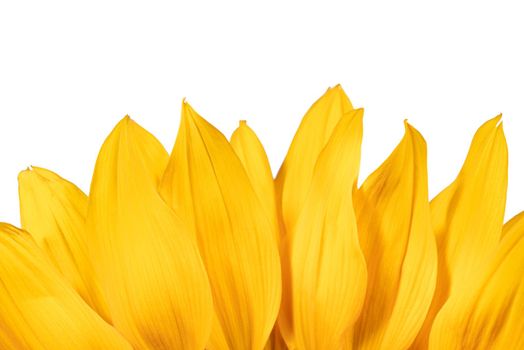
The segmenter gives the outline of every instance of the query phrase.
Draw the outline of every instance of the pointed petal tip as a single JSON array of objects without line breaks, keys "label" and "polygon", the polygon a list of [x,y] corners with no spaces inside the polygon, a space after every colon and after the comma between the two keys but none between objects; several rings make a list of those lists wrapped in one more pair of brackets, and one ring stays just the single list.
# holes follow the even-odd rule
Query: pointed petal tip
[{"label": "pointed petal tip", "polygon": [[414,126],[409,123],[407,117],[404,121],[405,132],[404,139],[408,138],[412,140],[416,139],[424,145],[426,145],[426,142],[423,136]]},{"label": "pointed petal tip", "polygon": [[44,168],[39,167],[31,165],[30,164],[27,168],[19,172],[18,177],[17,177],[19,182],[20,181],[30,176],[32,177],[39,178],[44,178],[48,180],[50,180],[54,178],[51,174],[53,173],[52,172]]}]

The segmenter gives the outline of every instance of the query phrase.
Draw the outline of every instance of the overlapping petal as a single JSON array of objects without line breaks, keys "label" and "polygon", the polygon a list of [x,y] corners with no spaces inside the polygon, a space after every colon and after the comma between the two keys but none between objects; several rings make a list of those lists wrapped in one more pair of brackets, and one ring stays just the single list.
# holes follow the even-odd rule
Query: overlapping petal
[{"label": "overlapping petal", "polygon": [[320,154],[313,173],[312,182],[299,217],[291,232],[288,232],[290,245],[291,281],[291,292],[294,339],[293,346],[299,349],[338,349],[346,340],[346,334],[358,316],[364,299],[366,286],[366,270],[364,258],[358,242],[357,226],[353,208],[352,193],[357,180],[360,158],[360,149],[362,134],[362,109],[347,114],[340,120],[326,146]]},{"label": "overlapping petal", "polygon": [[452,294],[443,308],[436,317],[430,336],[429,350],[438,349],[491,349],[495,350],[518,349],[524,348],[524,319],[522,315],[524,308],[524,279],[522,275],[524,268],[524,213],[521,213],[504,226],[504,236],[494,255],[488,260],[487,267],[481,271],[473,274],[469,279],[470,285],[459,294]]},{"label": "overlapping petal", "polygon": [[248,126],[246,121],[240,121],[239,126],[234,132],[231,137],[230,143],[245,169],[253,188],[263,207],[268,218],[274,227],[274,231],[277,238],[277,242],[280,242],[280,237],[278,225],[275,192],[273,177],[270,165],[264,149],[260,141],[253,130]]},{"label": "overlapping petal", "polygon": [[209,345],[210,349],[260,349],[264,347],[275,321],[280,302],[281,284],[279,256],[275,230],[241,162],[225,137],[184,102],[179,133],[162,184],[161,192],[168,203],[185,218],[194,231],[208,274],[213,293],[216,316]]},{"label": "overlapping petal", "polygon": [[86,350],[97,349],[133,349],[119,334],[88,306],[54,267],[27,233],[8,224],[0,223],[0,348],[7,350],[34,349],[46,350],[51,349],[61,350],[70,349]]},{"label": "overlapping petal", "polygon": [[132,344],[135,349],[202,349],[206,344],[210,333],[213,311],[212,300],[208,279],[193,236],[172,209],[163,201],[158,192],[158,186],[169,157],[158,140],[126,116],[115,128],[105,141],[97,160],[91,187],[88,212],[89,246],[96,273],[109,308],[114,325]]},{"label": "overlapping petal", "polygon": [[304,116],[276,178],[275,183],[277,189],[278,203],[281,207],[283,223],[286,231],[290,231],[301,213],[313,175],[316,162],[320,154],[327,143],[335,127],[344,115],[354,110],[352,105],[341,86],[337,86],[328,89],[326,93],[313,104]]},{"label": "overlapping petal", "polygon": [[37,167],[33,167],[20,173],[18,179],[19,183],[20,209],[22,228],[28,231],[55,266],[86,302],[108,321],[109,319],[107,308],[93,274],[93,267],[89,258],[85,225],[88,198],[78,187],[49,170]]},{"label": "overlapping petal", "polygon": [[359,349],[384,349],[391,350],[408,348],[415,338],[424,320],[433,296],[437,273],[437,255],[435,241],[431,227],[427,185],[426,144],[420,133],[406,122],[404,138],[384,163],[373,173],[367,179],[355,195],[355,204],[360,241],[367,262],[368,284],[365,303],[354,331],[354,348]]},{"label": "overlapping petal", "polygon": [[481,126],[474,136],[470,149],[462,169],[454,182],[431,201],[432,223],[437,240],[439,267],[435,296],[423,328],[416,341],[416,347],[426,347],[432,321],[447,299],[456,294],[460,294],[470,288],[472,276],[485,265],[486,257],[495,252],[501,236],[505,207],[507,183],[507,147],[499,115]]},{"label": "overlapping petal", "polygon": [[294,348],[291,284],[290,238],[287,233],[292,231],[304,204],[313,176],[316,163],[320,154],[328,142],[335,127],[344,115],[351,113],[354,109],[351,103],[340,85],[330,89],[312,105],[303,118],[275,181],[277,208],[279,215],[279,224],[281,229],[282,247],[282,282],[284,291],[278,321],[278,325],[282,335],[290,348]]},{"label": "overlapping petal", "polygon": [[405,136],[385,162],[357,189],[362,133],[362,109],[356,111],[340,86],[329,89],[306,113],[275,181],[262,143],[243,120],[229,141],[184,101],[179,132],[171,157],[153,136],[126,116],[114,129],[102,146],[95,168],[89,199],[80,189],[49,170],[33,167],[19,174],[22,230],[0,222],[0,349],[244,349],[248,350],[313,349],[524,349],[524,277],[524,212],[503,225],[507,180],[507,147],[499,115],[481,126],[474,137],[467,158],[456,180],[429,204],[428,197],[425,141],[416,129],[406,123]]}]

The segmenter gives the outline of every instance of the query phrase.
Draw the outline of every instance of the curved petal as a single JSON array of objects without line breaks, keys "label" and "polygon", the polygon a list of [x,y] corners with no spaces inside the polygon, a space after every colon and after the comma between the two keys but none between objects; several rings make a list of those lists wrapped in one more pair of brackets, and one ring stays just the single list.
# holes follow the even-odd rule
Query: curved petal
[{"label": "curved petal", "polygon": [[476,273],[474,278],[470,278],[470,286],[458,295],[452,295],[436,318],[430,336],[430,349],[490,349],[499,350],[524,348],[524,320],[522,316],[524,311],[524,280],[521,275],[524,270],[524,213],[521,213],[504,226],[504,236],[496,252],[480,275]]},{"label": "curved petal", "polygon": [[95,268],[115,326],[130,340],[136,349],[174,348],[179,349],[203,349],[208,340],[212,319],[212,299],[206,273],[193,237],[181,221],[165,203],[157,192],[158,184],[167,163],[168,155],[158,141],[150,134],[126,116],[115,128],[103,144],[96,163],[90,195],[88,213],[88,227],[91,238],[89,248]]},{"label": "curved petal", "polygon": [[499,123],[501,116],[497,116],[481,126],[475,135],[463,167],[455,181],[431,201],[432,224],[436,235],[439,259],[439,267],[435,295],[429,312],[422,329],[416,341],[416,347],[427,347],[427,341],[433,319],[449,297],[461,293],[462,289],[469,288],[471,276],[484,265],[486,257],[495,251],[500,239],[504,215],[507,185],[507,146],[502,127]]},{"label": "curved petal", "polygon": [[368,285],[365,303],[354,331],[354,348],[359,349],[406,349],[414,340],[425,318],[433,296],[436,281],[437,267],[437,254],[435,241],[431,227],[427,185],[426,144],[420,133],[406,122],[405,136],[387,160],[365,181],[355,197],[355,204],[360,241],[367,262],[368,278]]},{"label": "curved petal", "polygon": [[281,283],[279,254],[274,229],[253,189],[242,165],[226,138],[184,102],[181,125],[169,164],[164,176],[161,192],[166,200],[177,212],[184,213],[184,217],[194,229],[208,274],[213,293],[217,320],[212,332],[210,348],[221,349],[227,346],[232,349],[261,349],[265,345],[275,320],[280,305]]},{"label": "curved petal", "polygon": [[281,233],[282,258],[282,277],[283,289],[288,292],[284,292],[278,320],[278,325],[287,344],[290,348],[294,348],[291,292],[291,279],[289,249],[289,237],[285,234],[292,231],[304,204],[313,176],[315,165],[320,154],[331,136],[335,127],[344,115],[352,113],[354,108],[340,85],[330,89],[313,104],[304,116],[291,144],[288,152],[275,181],[276,198],[279,217],[279,225]]},{"label": "curved petal", "polygon": [[97,311],[104,319],[109,320],[107,307],[101,296],[99,288],[93,277],[93,269],[87,249],[87,239],[85,229],[85,223],[88,198],[78,187],[50,171],[42,168],[33,167],[20,173],[18,177],[19,185],[20,209],[22,228],[29,232],[39,246],[46,254],[54,265],[87,303]]},{"label": "curved petal", "polygon": [[247,125],[246,121],[240,121],[239,126],[234,132],[231,137],[230,143],[245,169],[253,188],[274,228],[278,242],[280,241],[276,206],[274,183],[273,177],[268,159],[264,149],[258,138],[252,129]]},{"label": "curved petal", "polygon": [[86,304],[50,263],[27,233],[8,224],[0,223],[0,348],[8,350],[31,349],[54,349],[58,350],[75,349],[81,350],[100,349],[132,349],[130,345]]},{"label": "curved petal", "polygon": [[333,88],[328,89],[326,93],[312,105],[303,118],[290,146],[289,150],[276,178],[276,187],[281,207],[283,221],[286,231],[290,231],[300,215],[313,176],[314,168],[320,153],[330,138],[334,128],[344,115],[354,110],[352,105],[341,86],[337,85]]},{"label": "curved petal", "polygon": [[337,349],[342,345],[346,333],[358,317],[364,299],[366,287],[366,268],[364,258],[358,242],[357,226],[352,203],[352,192],[356,184],[360,159],[360,148],[362,136],[362,110],[357,110],[341,119],[325,148],[321,153],[315,167],[312,182],[299,218],[294,228],[290,233],[291,279],[292,295],[294,340],[296,349]]}]

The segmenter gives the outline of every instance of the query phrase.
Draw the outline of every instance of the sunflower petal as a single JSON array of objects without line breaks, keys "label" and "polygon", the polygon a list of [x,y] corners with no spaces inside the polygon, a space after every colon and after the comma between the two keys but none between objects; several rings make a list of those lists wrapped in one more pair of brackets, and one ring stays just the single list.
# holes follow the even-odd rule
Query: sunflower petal
[{"label": "sunflower petal", "polygon": [[406,349],[413,341],[423,323],[434,293],[437,270],[437,254],[435,241],[431,227],[427,185],[426,144],[420,133],[406,122],[405,136],[390,156],[363,184],[355,196],[355,205],[360,241],[367,262],[368,278],[368,285],[365,303],[354,331],[354,346],[358,349]]},{"label": "sunflower petal", "polygon": [[276,206],[275,193],[273,177],[268,159],[264,149],[258,138],[252,129],[247,125],[246,121],[240,121],[239,126],[234,132],[231,137],[230,143],[238,157],[242,163],[252,185],[263,207],[267,216],[270,220],[275,229],[274,230],[277,235],[277,242],[280,242]]},{"label": "sunflower petal", "polygon": [[[291,279],[289,249],[289,236],[285,233],[292,231],[304,204],[313,176],[315,165],[320,154],[331,136],[334,128],[344,115],[350,113],[354,110],[352,105],[341,86],[331,88],[312,105],[303,118],[291,144],[288,152],[275,181],[275,187],[281,235],[282,282],[284,290],[290,291],[291,285]],[[291,292],[284,292],[278,319],[278,325],[287,344],[290,348],[294,348]]]},{"label": "sunflower petal", "polygon": [[108,321],[109,319],[107,307],[93,278],[93,269],[87,249],[87,239],[85,229],[85,222],[88,198],[80,189],[51,171],[41,168],[33,167],[20,173],[18,178],[19,184],[20,208],[22,228],[29,232],[54,265],[87,303]]},{"label": "sunflower petal", "polygon": [[131,349],[130,345],[86,304],[50,263],[27,233],[8,224],[0,223],[0,342],[0,348],[8,350],[31,349],[77,349],[81,350],[100,349]]},{"label": "sunflower petal", "polygon": [[242,165],[226,138],[184,102],[180,129],[161,189],[165,199],[188,220],[194,229],[203,259],[206,266],[213,293],[217,320],[212,332],[210,348],[224,348],[225,344],[231,349],[261,349],[265,344],[272,328],[279,308],[281,288],[279,253],[274,229],[253,189]]},{"label": "sunflower petal", "polygon": [[328,141],[335,127],[342,117],[353,110],[351,103],[340,85],[330,89],[318,100],[313,104],[305,115],[290,146],[289,150],[276,178],[276,184],[277,195],[280,199],[283,221],[286,231],[290,231],[300,215],[312,178],[317,158]]},{"label": "sunflower petal", "polygon": [[88,213],[88,228],[91,235],[90,249],[97,274],[115,326],[130,340],[136,349],[202,349],[207,342],[211,328],[212,316],[212,301],[208,280],[193,237],[181,221],[165,203],[157,192],[158,184],[168,160],[167,153],[155,138],[126,116],[115,128],[102,147],[96,163],[90,195]]},{"label": "sunflower petal", "polygon": [[357,110],[347,115],[340,120],[326,146],[320,155],[314,170],[312,182],[301,213],[294,228],[290,233],[293,321],[295,347],[299,349],[340,349],[346,333],[358,316],[364,299],[366,286],[366,270],[364,258],[359,245],[356,220],[353,212],[352,193],[356,184],[360,159],[360,148],[362,136],[362,110]]},{"label": "sunflower petal", "polygon": [[524,348],[524,319],[522,315],[524,311],[524,280],[521,275],[524,270],[524,213],[521,213],[504,226],[504,236],[495,254],[478,278],[470,278],[470,286],[460,294],[451,296],[435,320],[430,337],[430,349],[490,349],[499,350]]},{"label": "sunflower petal", "polygon": [[504,215],[507,185],[507,147],[502,127],[499,123],[501,116],[497,116],[481,126],[475,135],[463,167],[455,181],[431,201],[431,215],[437,241],[439,260],[439,269],[435,294],[429,313],[415,344],[419,347],[426,347],[428,337],[433,319],[447,299],[454,294],[459,294],[465,288],[469,288],[470,278],[485,262],[485,258],[495,251],[500,240]]}]

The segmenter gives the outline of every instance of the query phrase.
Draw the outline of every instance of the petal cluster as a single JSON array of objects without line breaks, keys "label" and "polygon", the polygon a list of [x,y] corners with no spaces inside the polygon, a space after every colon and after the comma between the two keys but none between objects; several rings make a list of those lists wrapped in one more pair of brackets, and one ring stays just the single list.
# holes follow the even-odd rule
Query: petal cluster
[{"label": "petal cluster", "polygon": [[364,110],[354,107],[340,85],[327,90],[306,112],[275,179],[262,143],[244,120],[229,140],[184,101],[178,135],[170,155],[154,136],[127,116],[118,123],[102,145],[95,166],[89,195],[50,170],[33,166],[19,174],[21,229],[0,222],[0,349],[216,349],[220,350],[385,349],[524,349],[524,216],[522,212],[504,225],[508,159],[500,115],[488,121],[475,133],[466,160],[455,181],[430,201],[428,197],[427,148],[423,136],[405,121],[405,134],[388,158],[358,187]]}]

